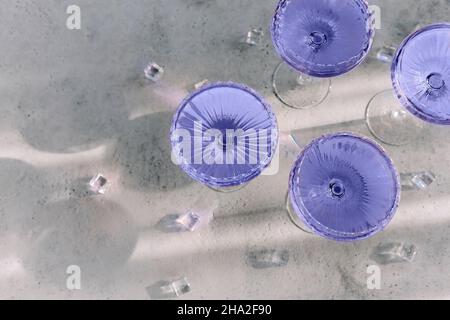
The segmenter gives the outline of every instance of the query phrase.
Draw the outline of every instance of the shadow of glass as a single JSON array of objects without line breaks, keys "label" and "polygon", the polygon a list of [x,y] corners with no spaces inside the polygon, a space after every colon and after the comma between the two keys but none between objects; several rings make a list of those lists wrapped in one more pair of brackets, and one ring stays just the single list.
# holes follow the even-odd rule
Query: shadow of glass
[{"label": "shadow of glass", "polygon": [[119,134],[127,123],[127,112],[124,106],[124,99],[121,87],[116,86],[110,87],[110,83],[100,80],[96,81],[95,86],[91,85],[95,79],[86,80],[73,78],[67,78],[55,84],[60,90],[48,90],[46,94],[33,97],[33,106],[25,105],[21,108],[28,109],[39,108],[39,112],[35,113],[20,127],[20,132],[28,143],[39,150],[51,152],[72,153],[83,151],[99,146]]},{"label": "shadow of glass", "polygon": [[36,210],[45,204],[45,196],[50,194],[52,187],[46,183],[42,172],[41,172],[30,165],[18,160],[8,159],[0,159],[0,181],[2,181],[3,185],[0,191],[0,233],[5,234],[14,233],[24,237],[29,232],[28,225],[35,215]]},{"label": "shadow of glass", "polygon": [[193,182],[179,167],[172,162],[171,157],[171,147],[169,139],[169,133],[172,120],[173,114],[168,112],[162,112],[148,115],[129,121],[128,126],[128,130],[123,135],[118,137],[116,144],[111,151],[113,164],[118,166],[122,172],[122,183],[128,188],[143,191],[167,191],[183,187]]},{"label": "shadow of glass", "polygon": [[32,273],[38,282],[50,283],[64,290],[67,277],[66,270],[68,266],[75,265],[81,267],[83,288],[88,289],[100,284],[106,287],[111,283],[113,283],[134,249],[138,234],[138,229],[132,219],[120,205],[110,201],[88,198],[84,199],[73,199],[48,205],[37,214],[29,228],[33,232],[33,236],[30,240],[30,248],[23,258],[25,269]]}]

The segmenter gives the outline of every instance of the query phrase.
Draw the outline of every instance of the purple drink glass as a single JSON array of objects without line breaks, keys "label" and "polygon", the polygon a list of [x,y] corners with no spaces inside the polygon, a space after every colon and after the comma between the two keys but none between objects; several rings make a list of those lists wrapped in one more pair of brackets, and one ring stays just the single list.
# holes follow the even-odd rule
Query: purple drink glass
[{"label": "purple drink glass", "polygon": [[303,150],[296,161],[291,172],[289,181],[288,207],[291,218],[300,228],[309,230],[325,238],[337,241],[354,241],[367,238],[382,230],[389,223],[396,211],[399,202],[400,192],[399,176],[391,160],[380,146],[369,139],[349,133],[338,133],[324,136],[316,139]]},{"label": "purple drink glass", "polygon": [[405,39],[397,51],[392,61],[391,72],[392,83],[394,90],[388,90],[378,94],[372,98],[367,107],[366,114],[366,121],[371,133],[381,141],[393,145],[403,145],[416,139],[420,134],[426,123],[445,125],[450,125],[450,23],[440,23],[424,27],[414,32]]},{"label": "purple drink glass", "polygon": [[406,38],[401,45],[396,54],[393,61],[391,71],[393,86],[398,98],[404,107],[413,114],[425,121],[436,124],[446,125],[450,125],[450,23],[442,23],[428,26],[417,31]]},{"label": "purple drink glass", "polygon": [[278,141],[278,128],[276,118],[270,107],[256,92],[244,85],[227,82],[206,85],[191,94],[182,102],[174,116],[171,132],[171,140],[173,152],[173,158],[190,177],[214,189],[221,191],[234,191],[259,175],[270,164],[276,149]]},{"label": "purple drink glass", "polygon": [[[360,64],[370,50],[374,35],[373,18],[367,4],[364,0],[281,0],[278,4],[272,23],[271,32],[274,45],[277,52],[288,66],[279,65],[275,71],[273,78],[273,85],[276,95],[284,104],[298,108],[316,105],[324,100],[330,89],[330,79],[314,79],[335,77],[348,72]],[[296,82],[298,89],[304,90],[299,95],[306,95],[303,101],[295,97],[292,92],[295,88]],[[303,87],[314,85],[309,91]]]}]

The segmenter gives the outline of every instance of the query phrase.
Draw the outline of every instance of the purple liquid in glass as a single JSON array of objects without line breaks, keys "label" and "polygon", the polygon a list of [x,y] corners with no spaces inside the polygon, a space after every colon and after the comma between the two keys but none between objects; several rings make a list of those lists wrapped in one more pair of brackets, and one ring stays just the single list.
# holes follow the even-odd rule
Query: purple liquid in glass
[{"label": "purple liquid in glass", "polygon": [[361,63],[370,49],[374,35],[373,20],[367,4],[364,0],[280,0],[271,27],[272,38],[277,52],[285,62],[298,71],[316,77],[334,77],[345,73],[351,70]]},{"label": "purple liquid in glass", "polygon": [[289,198],[295,215],[315,233],[326,238],[339,241],[352,241],[364,239],[382,230],[392,218],[398,206],[400,191],[399,177],[390,159],[379,145],[368,139],[348,133],[340,133],[324,136],[315,140],[302,151],[295,163],[290,175],[289,186]]},{"label": "purple liquid in glass", "polygon": [[405,39],[398,50],[393,61],[392,68],[392,79],[394,88],[401,103],[412,113],[416,116],[428,122],[445,125],[450,125],[450,23],[442,23],[428,26],[415,32]]},{"label": "purple liquid in glass", "polygon": [[[174,117],[171,129],[171,141],[174,154],[184,171],[194,179],[215,189],[235,187],[245,184],[259,175],[271,163],[278,141],[278,130],[276,118],[268,104],[253,90],[243,85],[228,82],[206,85],[189,95],[180,105]],[[189,141],[189,146],[182,151],[178,149],[182,141]],[[188,134],[186,140],[179,136],[183,132]]]}]

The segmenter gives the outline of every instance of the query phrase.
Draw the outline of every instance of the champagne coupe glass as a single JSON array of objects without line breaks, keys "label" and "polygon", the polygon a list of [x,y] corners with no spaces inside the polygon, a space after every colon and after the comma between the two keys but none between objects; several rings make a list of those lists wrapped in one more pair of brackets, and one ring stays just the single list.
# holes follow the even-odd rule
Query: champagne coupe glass
[{"label": "champagne coupe glass", "polygon": [[372,45],[374,33],[374,20],[366,2],[362,0],[281,0],[278,4],[271,26],[272,39],[276,50],[283,61],[275,69],[272,80],[273,90],[278,99],[286,106],[301,109],[318,105],[326,98],[330,90],[331,84],[330,78],[338,76],[348,72],[357,66],[364,60]]},{"label": "champagne coupe glass", "polygon": [[191,94],[182,102],[174,116],[171,130],[172,158],[193,179],[215,190],[225,192],[237,190],[256,177],[270,164],[276,150],[278,141],[278,128],[276,118],[269,105],[256,92],[244,85],[226,82],[205,85]]},{"label": "champagne coupe glass", "polygon": [[366,122],[369,129],[376,138],[385,143],[392,145],[405,145],[418,137],[427,123],[442,125],[450,125],[450,23],[438,23],[421,28],[410,35],[402,42],[393,59],[391,69],[391,75],[393,90],[386,90],[373,97],[366,108]]},{"label": "champagne coupe glass", "polygon": [[292,169],[289,180],[289,189],[287,201],[287,208],[292,221],[301,229],[335,241],[354,241],[367,238],[382,230],[390,222],[396,211],[400,196],[400,180],[392,162],[381,147],[370,139],[350,133],[337,133],[323,136],[316,139],[303,150],[298,157]]}]

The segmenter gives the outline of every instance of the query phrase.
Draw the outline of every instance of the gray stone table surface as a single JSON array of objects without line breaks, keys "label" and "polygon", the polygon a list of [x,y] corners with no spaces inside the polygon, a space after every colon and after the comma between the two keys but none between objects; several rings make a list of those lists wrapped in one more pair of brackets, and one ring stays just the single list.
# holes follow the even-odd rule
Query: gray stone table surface
[{"label": "gray stone table surface", "polygon": [[[56,298],[65,299],[150,299],[145,288],[158,281],[188,277],[192,290],[182,297],[188,299],[271,299],[450,298],[450,197],[450,157],[449,128],[430,127],[419,140],[405,147],[385,147],[401,172],[431,171],[437,174],[437,181],[424,191],[404,192],[395,218],[385,231],[368,240],[352,244],[334,243],[302,232],[291,223],[284,209],[288,174],[292,160],[282,158],[277,175],[260,177],[238,192],[219,195],[220,205],[211,224],[193,233],[164,233],[157,223],[168,215],[182,212],[200,197],[214,196],[212,191],[190,180],[170,160],[168,132],[174,108],[196,83],[204,79],[243,82],[264,95],[276,112],[282,131],[295,130],[301,146],[326,131],[350,130],[370,135],[363,123],[365,107],[374,94],[390,87],[389,67],[374,59],[377,49],[384,44],[395,46],[419,24],[450,20],[450,0],[378,0],[370,3],[380,6],[382,24],[369,57],[357,70],[333,80],[332,93],[320,107],[304,111],[285,109],[271,91],[270,77],[279,60],[274,51],[267,31],[276,0],[17,0],[1,2],[0,7],[0,184],[0,299]],[[371,254],[376,246],[387,241],[407,242],[418,246],[417,258],[411,263],[381,265],[381,290],[367,290],[367,267],[376,264]],[[248,263],[247,252],[253,248],[283,249],[289,252],[289,263],[281,268],[255,269]],[[86,196],[86,179],[101,171],[113,184],[104,196]],[[143,67],[153,60],[166,69],[162,82],[152,87],[141,82]],[[266,31],[262,44],[254,47],[241,46],[240,40],[252,27],[261,27]],[[68,30],[66,8],[74,3],[81,8],[81,30]],[[71,264],[81,267],[81,291],[66,288],[67,269]]]}]

